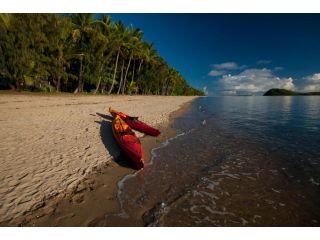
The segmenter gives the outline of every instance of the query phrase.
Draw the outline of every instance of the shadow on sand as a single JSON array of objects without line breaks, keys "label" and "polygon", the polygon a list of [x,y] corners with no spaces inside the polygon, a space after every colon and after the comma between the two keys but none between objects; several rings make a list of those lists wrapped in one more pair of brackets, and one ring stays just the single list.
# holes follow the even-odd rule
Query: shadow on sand
[{"label": "shadow on sand", "polygon": [[121,166],[124,167],[132,169],[136,169],[134,164],[127,158],[127,156],[122,153],[113,136],[112,129],[112,123],[113,117],[103,114],[99,113],[95,113],[99,116],[103,118],[103,120],[101,121],[94,121],[99,124],[100,124],[100,133],[101,139],[105,147],[113,158],[116,163]]}]

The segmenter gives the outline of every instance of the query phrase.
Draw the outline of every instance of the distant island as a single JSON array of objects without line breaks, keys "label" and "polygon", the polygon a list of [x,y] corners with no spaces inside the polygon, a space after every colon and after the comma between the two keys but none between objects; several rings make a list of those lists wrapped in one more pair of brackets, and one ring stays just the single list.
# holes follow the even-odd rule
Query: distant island
[{"label": "distant island", "polygon": [[271,89],[266,92],[265,92],[263,96],[305,96],[316,95],[320,95],[320,92],[309,92],[305,93],[292,91],[284,89],[280,89],[274,88],[275,89]]}]

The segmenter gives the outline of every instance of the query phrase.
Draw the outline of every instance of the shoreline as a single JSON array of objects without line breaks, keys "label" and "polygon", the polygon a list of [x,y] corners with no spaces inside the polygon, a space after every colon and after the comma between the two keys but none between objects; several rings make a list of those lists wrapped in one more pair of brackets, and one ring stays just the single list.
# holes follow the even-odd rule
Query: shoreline
[{"label": "shoreline", "polygon": [[[28,212],[20,217],[14,218],[9,221],[0,222],[0,226],[86,226],[91,225],[95,220],[103,215],[115,213],[119,209],[119,205],[117,197],[117,182],[126,175],[135,172],[120,156],[109,162],[105,162],[96,168],[79,182],[75,187],[70,190],[64,191],[56,196],[53,196],[40,202],[35,209]],[[175,118],[185,113],[190,107],[192,103],[198,97],[195,97],[185,102],[176,110],[170,113],[168,120],[155,125],[162,131],[160,137],[156,138],[148,136],[142,136],[141,141],[144,149],[147,162],[150,161],[152,149],[158,146],[167,139],[175,135],[175,131],[171,126]]]}]

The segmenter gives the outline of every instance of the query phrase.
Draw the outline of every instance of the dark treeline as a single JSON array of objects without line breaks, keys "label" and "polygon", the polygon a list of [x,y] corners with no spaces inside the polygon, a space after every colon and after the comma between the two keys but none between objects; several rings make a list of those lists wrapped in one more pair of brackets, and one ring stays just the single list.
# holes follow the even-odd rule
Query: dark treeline
[{"label": "dark treeline", "polygon": [[107,15],[102,14],[97,20],[94,14],[73,14],[69,15],[57,14],[0,14],[0,88],[4,89],[37,91],[64,92],[86,92],[112,94],[145,94],[168,95],[202,95],[202,92],[189,86],[184,78],[159,55],[153,45],[143,40],[143,32],[139,29],[132,26],[125,26],[121,21],[115,22]]}]

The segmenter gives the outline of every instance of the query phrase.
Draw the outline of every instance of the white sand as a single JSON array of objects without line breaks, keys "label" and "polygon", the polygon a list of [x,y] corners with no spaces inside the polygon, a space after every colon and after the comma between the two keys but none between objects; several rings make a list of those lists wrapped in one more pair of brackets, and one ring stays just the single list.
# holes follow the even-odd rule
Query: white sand
[{"label": "white sand", "polygon": [[195,97],[132,96],[86,96],[60,95],[56,96],[40,95],[12,95],[2,94],[0,100],[0,222],[21,216],[33,209],[41,207],[44,200],[63,192],[71,189],[89,173],[94,169],[110,163],[114,157],[119,154],[119,149],[116,145],[110,133],[110,120],[96,114],[106,114],[109,106],[113,107],[134,116],[138,116],[143,120],[152,125],[156,125],[168,121],[169,114],[179,108],[183,103],[190,101]]}]

